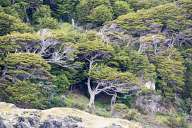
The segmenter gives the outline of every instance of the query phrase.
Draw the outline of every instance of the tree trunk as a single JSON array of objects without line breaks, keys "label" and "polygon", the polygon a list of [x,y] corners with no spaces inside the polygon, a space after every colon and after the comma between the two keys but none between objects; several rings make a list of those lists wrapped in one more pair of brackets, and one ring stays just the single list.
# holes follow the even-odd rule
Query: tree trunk
[{"label": "tree trunk", "polygon": [[112,96],[111,101],[111,116],[113,116],[114,108],[114,106],[116,102],[117,94],[116,93]]},{"label": "tree trunk", "polygon": [[[94,91],[92,90],[91,85],[91,78],[89,77],[88,76],[87,85],[90,98],[90,100],[88,106],[88,111],[92,113],[94,113],[95,109],[94,100],[95,102],[95,95],[96,95]],[[92,66],[94,61],[92,60],[90,60],[89,63],[89,72],[92,68]]]},{"label": "tree trunk", "polygon": [[90,96],[88,107],[90,113],[94,113],[95,111],[95,103],[94,105],[95,99],[95,93],[91,93]]}]

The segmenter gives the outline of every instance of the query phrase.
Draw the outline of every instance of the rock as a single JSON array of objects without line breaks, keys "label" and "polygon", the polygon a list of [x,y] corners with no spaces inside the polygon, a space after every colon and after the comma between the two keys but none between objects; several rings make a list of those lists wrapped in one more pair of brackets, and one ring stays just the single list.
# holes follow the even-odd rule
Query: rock
[{"label": "rock", "polygon": [[11,124],[9,122],[4,120],[0,117],[0,128],[13,128]]},{"label": "rock", "polygon": [[147,95],[142,95],[137,97],[135,105],[136,105],[136,107],[144,112],[145,112],[149,114],[153,114],[157,112],[165,113],[169,111],[165,106],[162,100],[162,97],[160,95],[150,94],[145,94]]},{"label": "rock", "polygon": [[16,106],[11,104],[5,103],[0,103],[0,116],[3,118],[0,118],[0,128],[127,128],[132,127],[137,128],[141,128],[140,124],[136,122],[133,122],[117,118],[107,118],[101,117],[94,115],[78,110],[70,108],[54,108],[46,110],[26,109],[17,108]]},{"label": "rock", "polygon": [[45,121],[41,124],[39,128],[85,128],[78,123],[80,123],[78,119],[78,121],[73,119],[72,117],[66,117],[63,119],[49,119]]},{"label": "rock", "polygon": [[0,102],[0,109],[9,108],[15,108],[17,107],[13,104],[2,102]]},{"label": "rock", "polygon": [[0,122],[0,128],[7,128],[3,121],[1,119]]},{"label": "rock", "polygon": [[153,81],[149,81],[145,83],[144,86],[148,89],[155,90],[155,82]]},{"label": "rock", "polygon": [[108,127],[104,127],[107,128],[123,128],[121,126],[116,124],[112,124],[112,125]]}]

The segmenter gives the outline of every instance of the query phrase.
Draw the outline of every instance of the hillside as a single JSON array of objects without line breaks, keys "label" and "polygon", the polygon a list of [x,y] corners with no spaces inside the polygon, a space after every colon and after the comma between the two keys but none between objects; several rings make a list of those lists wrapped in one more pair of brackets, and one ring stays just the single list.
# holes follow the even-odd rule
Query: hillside
[{"label": "hillside", "polygon": [[[36,122],[39,128],[41,124],[53,126],[54,125],[68,125],[67,121],[78,122],[82,122],[78,119],[70,117],[79,115],[86,127],[92,128],[96,127],[105,127],[109,127],[113,123],[120,123],[124,127],[130,127],[136,125],[146,128],[192,128],[192,0],[0,0],[0,103],[1,113],[5,112],[10,109],[11,115],[15,112],[23,115],[27,111],[36,112],[40,117],[34,117],[36,121],[42,119],[40,122]],[[9,119],[8,115],[1,117],[6,119],[10,125],[26,123],[25,118],[15,115]],[[48,117],[49,112],[55,119],[57,115],[64,115],[63,119],[59,119],[53,120]],[[7,103],[13,104],[18,107],[6,107]],[[50,122],[46,123],[46,117]],[[110,127],[119,128],[116,125]],[[64,121],[64,123],[57,121]]]}]

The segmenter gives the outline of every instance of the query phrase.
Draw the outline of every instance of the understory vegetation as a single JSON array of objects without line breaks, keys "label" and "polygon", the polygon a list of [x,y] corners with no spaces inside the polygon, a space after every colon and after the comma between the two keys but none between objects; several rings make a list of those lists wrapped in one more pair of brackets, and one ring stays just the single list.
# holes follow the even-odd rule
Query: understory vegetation
[{"label": "understory vegetation", "polygon": [[191,128],[192,124],[192,0],[0,0],[0,101],[13,103],[22,108],[28,108],[45,109],[55,107],[68,107],[77,108],[98,115],[108,117],[116,117],[140,122],[145,126],[154,126],[176,128]]}]

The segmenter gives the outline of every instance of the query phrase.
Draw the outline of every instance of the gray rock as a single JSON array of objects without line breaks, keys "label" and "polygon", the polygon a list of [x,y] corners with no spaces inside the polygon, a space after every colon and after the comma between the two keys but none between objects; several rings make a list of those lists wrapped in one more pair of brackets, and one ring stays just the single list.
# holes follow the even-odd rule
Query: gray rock
[{"label": "gray rock", "polygon": [[3,121],[1,119],[0,122],[0,128],[7,128]]},{"label": "gray rock", "polygon": [[79,122],[82,122],[78,120],[73,119],[75,118],[70,117],[66,117],[62,119],[51,119],[51,118],[45,121],[41,124],[40,124],[39,128],[82,128],[84,127],[80,126]]},{"label": "gray rock", "polygon": [[136,105],[136,107],[144,112],[148,113],[149,114],[153,114],[157,112],[165,113],[169,111],[169,110],[164,104],[162,100],[162,97],[159,95],[152,94],[148,94],[146,95],[142,95],[137,97],[135,105]]},{"label": "gray rock", "polygon": [[123,128],[121,126],[116,124],[113,124],[110,126],[104,128]]}]

